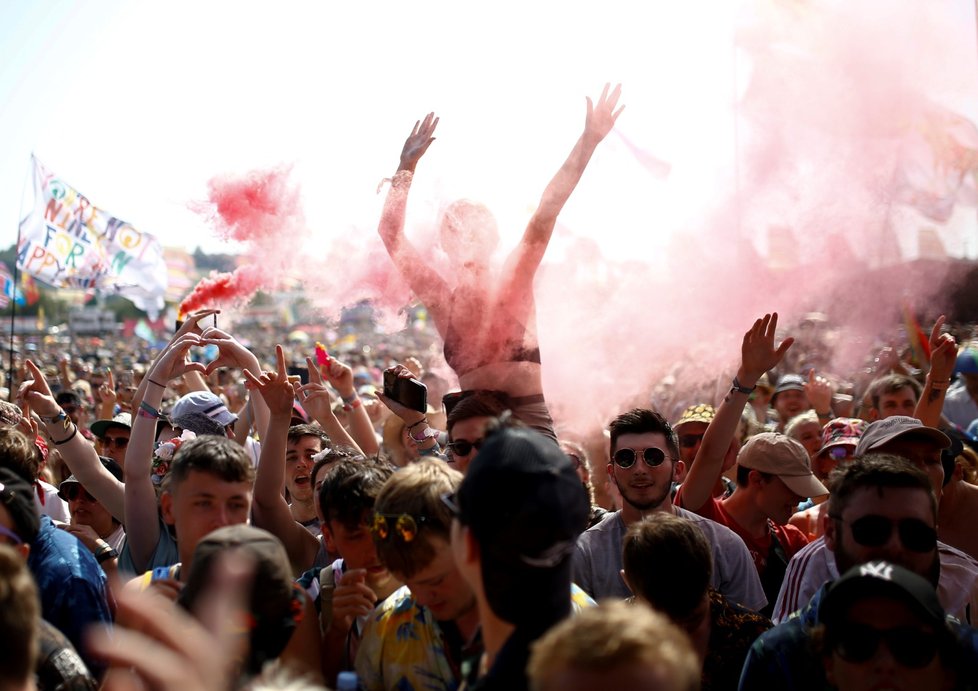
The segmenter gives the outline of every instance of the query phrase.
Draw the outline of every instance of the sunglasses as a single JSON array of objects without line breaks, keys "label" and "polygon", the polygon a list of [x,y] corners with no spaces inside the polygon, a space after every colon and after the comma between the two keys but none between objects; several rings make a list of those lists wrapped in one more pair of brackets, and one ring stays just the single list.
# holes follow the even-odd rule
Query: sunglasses
[{"label": "sunglasses", "polygon": [[[629,448],[623,448],[616,451],[613,456],[614,463],[624,469],[630,468],[637,462],[638,450]],[[641,451],[642,457],[645,463],[650,467],[659,467],[666,459],[666,455],[664,451],[655,447],[650,447]]]},{"label": "sunglasses", "polygon": [[71,405],[62,405],[62,409],[65,413],[69,415],[76,412],[81,409],[77,406]]},{"label": "sunglasses", "polygon": [[125,449],[129,442],[129,438],[117,437],[103,437],[99,439],[103,446],[107,448]]},{"label": "sunglasses", "polygon": [[[885,517],[876,515],[867,515],[849,523],[853,538],[858,544],[867,547],[880,547],[888,542],[895,526],[902,543],[908,550],[920,553],[932,552],[937,546],[937,534],[935,529],[919,519],[913,518],[908,518],[895,521]],[[836,520],[846,523],[840,516],[832,516]]]},{"label": "sunglasses", "polygon": [[72,482],[61,488],[59,492],[64,498],[67,501],[74,501],[80,498],[84,499],[90,502],[96,502],[95,498],[82,487],[79,484]]},{"label": "sunglasses", "polygon": [[455,456],[467,456],[473,449],[478,450],[482,447],[485,439],[479,439],[472,442],[465,440],[460,440],[447,443],[447,447],[450,453]]},{"label": "sunglasses", "polygon": [[912,668],[922,668],[932,661],[938,649],[938,642],[933,633],[910,627],[899,627],[882,630],[859,624],[845,624],[834,644],[834,650],[844,659],[853,663],[863,663],[869,661],[877,654],[880,643],[884,642],[893,657],[905,666]]},{"label": "sunglasses", "polygon": [[704,434],[680,434],[678,438],[679,445],[683,448],[694,448],[703,438]]},{"label": "sunglasses", "polygon": [[427,522],[427,517],[421,516],[416,518],[409,514],[395,514],[375,513],[371,527],[371,531],[381,539],[387,539],[392,531],[396,532],[405,543],[410,543],[416,538],[419,528],[418,524]]}]

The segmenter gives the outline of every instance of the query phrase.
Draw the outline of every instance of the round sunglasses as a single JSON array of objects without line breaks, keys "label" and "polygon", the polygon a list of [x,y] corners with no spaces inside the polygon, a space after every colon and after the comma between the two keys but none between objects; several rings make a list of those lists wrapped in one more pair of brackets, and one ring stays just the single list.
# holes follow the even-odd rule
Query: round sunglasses
[{"label": "round sunglasses", "polygon": [[663,463],[667,457],[663,450],[655,447],[649,447],[640,451],[636,449],[626,448],[619,449],[614,453],[613,458],[614,463],[619,467],[625,469],[631,468],[635,464],[640,453],[645,463],[650,467],[657,467]]}]

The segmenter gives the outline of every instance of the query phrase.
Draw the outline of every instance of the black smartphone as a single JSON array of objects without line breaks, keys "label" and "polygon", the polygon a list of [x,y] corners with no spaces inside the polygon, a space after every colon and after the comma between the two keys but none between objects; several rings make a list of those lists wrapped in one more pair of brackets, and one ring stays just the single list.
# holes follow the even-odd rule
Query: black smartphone
[{"label": "black smartphone", "polygon": [[421,382],[414,378],[405,378],[397,376],[395,372],[385,371],[384,376],[384,395],[410,409],[422,412],[427,412],[427,387]]}]

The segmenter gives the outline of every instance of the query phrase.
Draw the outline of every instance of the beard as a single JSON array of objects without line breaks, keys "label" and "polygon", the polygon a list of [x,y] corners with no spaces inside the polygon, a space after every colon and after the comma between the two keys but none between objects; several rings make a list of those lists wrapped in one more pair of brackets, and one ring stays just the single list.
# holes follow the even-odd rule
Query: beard
[{"label": "beard", "polygon": [[672,486],[672,482],[664,483],[655,487],[657,491],[653,494],[639,499],[637,491],[621,483],[615,475],[614,480],[624,503],[625,502],[642,513],[658,509],[671,494]]}]

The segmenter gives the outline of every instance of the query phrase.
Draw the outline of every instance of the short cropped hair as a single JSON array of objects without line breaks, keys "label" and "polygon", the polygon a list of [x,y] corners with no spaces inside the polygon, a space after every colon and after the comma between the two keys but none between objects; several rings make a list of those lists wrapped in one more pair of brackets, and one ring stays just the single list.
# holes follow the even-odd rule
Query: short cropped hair
[{"label": "short cropped hair", "polygon": [[503,398],[493,392],[477,391],[458,401],[451,410],[447,417],[447,430],[450,434],[455,424],[464,420],[479,417],[499,418],[508,408]]},{"label": "short cropped hair", "polygon": [[840,516],[848,506],[853,496],[859,491],[866,488],[873,488],[881,491],[888,488],[907,489],[920,489],[929,495],[935,521],[937,517],[937,502],[930,480],[927,475],[907,459],[891,454],[868,454],[839,465],[830,475],[828,481],[830,492],[827,507],[829,516]]},{"label": "short cropped hair", "polygon": [[625,536],[623,546],[623,566],[627,580],[635,595],[674,620],[686,619],[702,602],[708,591],[713,569],[711,548],[701,529],[693,521],[668,513],[657,512],[630,526]]},{"label": "short cropped hair", "polygon": [[4,642],[0,649],[0,686],[14,685],[20,686],[33,677],[35,665],[39,654],[41,608],[37,588],[24,560],[14,549],[6,545],[0,545],[0,637]]},{"label": "short cropped hair", "polygon": [[386,514],[390,523],[397,520],[395,516],[410,515],[417,526],[417,535],[411,540],[406,542],[394,529],[390,530],[386,538],[374,533],[378,556],[388,569],[403,579],[411,577],[428,566],[437,554],[430,541],[437,537],[449,543],[453,515],[441,499],[441,495],[454,493],[461,483],[463,475],[441,460],[427,459],[405,467],[393,475],[382,488],[375,502],[375,511],[379,514]]},{"label": "short cropped hair", "polygon": [[336,522],[351,530],[358,528],[373,512],[375,503],[382,487],[392,474],[392,466],[376,458],[367,458],[360,461],[341,460],[327,467],[318,499],[322,515],[326,523]]},{"label": "short cropped hair", "polygon": [[355,449],[349,446],[344,445],[330,448],[315,462],[310,473],[310,482],[315,487],[316,482],[319,472],[326,466],[340,460],[363,461],[366,457]]},{"label": "short cropped hair", "polygon": [[302,424],[292,425],[289,429],[287,439],[287,443],[294,444],[298,442],[301,438],[309,436],[319,438],[321,442],[321,448],[326,446],[329,441],[329,438],[321,427],[312,424],[304,423]]},{"label": "short cropped hair", "polygon": [[673,459],[679,459],[679,448],[676,434],[672,427],[662,415],[654,410],[636,408],[619,415],[610,423],[608,427],[610,434],[610,446],[611,450],[615,449],[619,437],[628,434],[660,433],[665,437],[668,450]]},{"label": "short cropped hair", "polygon": [[883,395],[892,394],[904,388],[911,388],[914,392],[915,397],[918,401],[922,392],[922,386],[914,379],[906,375],[891,373],[875,379],[869,384],[868,391],[873,409],[879,410],[880,399]]},{"label": "short cropped hair", "polygon": [[168,490],[174,492],[192,471],[208,473],[226,482],[245,482],[254,483],[255,471],[252,460],[243,446],[226,437],[206,435],[194,438],[182,444],[175,454],[170,466]]},{"label": "short cropped hair", "polygon": [[631,665],[643,667],[661,679],[663,688],[693,691],[700,688],[701,666],[686,634],[663,615],[652,610],[643,603],[628,604],[621,601],[607,601],[596,607],[588,608],[556,625],[533,644],[527,671],[532,691],[558,691],[553,678],[562,671],[608,672]]}]

